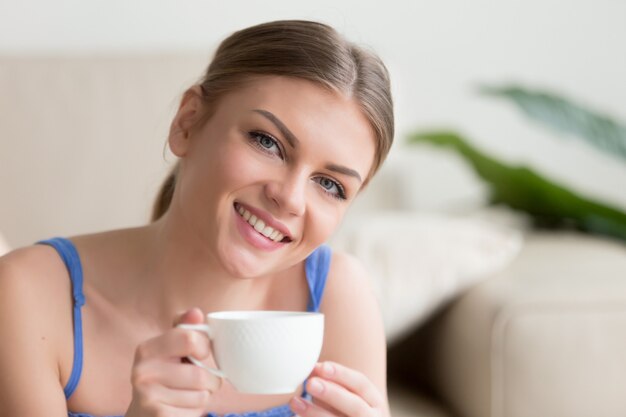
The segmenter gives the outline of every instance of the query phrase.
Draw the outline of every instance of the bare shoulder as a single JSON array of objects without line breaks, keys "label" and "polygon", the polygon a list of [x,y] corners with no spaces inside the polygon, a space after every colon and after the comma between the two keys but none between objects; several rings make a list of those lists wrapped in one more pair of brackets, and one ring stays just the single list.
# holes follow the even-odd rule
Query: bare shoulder
[{"label": "bare shoulder", "polygon": [[[59,358],[62,338],[68,337],[67,330],[71,331],[71,286],[63,263],[54,250],[48,247],[38,245],[16,250],[0,258],[0,339],[12,342],[0,344],[0,394],[0,415],[19,414],[37,414],[60,415],[65,405],[59,372]],[[33,399],[33,392],[38,392],[37,396],[41,401]],[[48,403],[48,408],[44,408],[44,401]]]},{"label": "bare shoulder", "polygon": [[58,295],[65,295],[71,287],[67,271],[63,262],[57,253],[53,248],[42,245],[35,245],[13,251],[0,258],[0,296],[6,298],[2,304],[14,305],[12,307],[28,306],[37,311],[37,306],[47,306],[55,302],[59,303],[65,301],[59,299]]},{"label": "bare shoulder", "polygon": [[325,314],[325,339],[322,359],[335,361],[363,373],[378,386],[381,391],[386,394],[386,345],[380,311],[368,273],[362,264],[357,258],[342,252],[334,252],[332,258],[325,291],[320,310]]},{"label": "bare shoulder", "polygon": [[360,260],[349,254],[342,252],[333,252],[332,258],[328,274],[326,287],[323,299],[322,308],[326,309],[329,313],[342,312],[373,314],[378,315],[379,310],[368,273]]}]

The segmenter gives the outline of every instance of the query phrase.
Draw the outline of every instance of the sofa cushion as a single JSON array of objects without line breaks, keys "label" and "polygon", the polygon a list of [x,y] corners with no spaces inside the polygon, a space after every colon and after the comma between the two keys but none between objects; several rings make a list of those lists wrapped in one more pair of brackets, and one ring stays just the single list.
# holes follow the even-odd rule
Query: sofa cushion
[{"label": "sofa cushion", "polygon": [[386,212],[365,214],[352,218],[344,225],[331,242],[332,246],[352,254],[363,261],[372,279],[381,308],[388,341],[391,342],[420,324],[438,308],[467,288],[506,266],[517,254],[522,243],[521,234],[513,229],[497,225],[484,219],[409,212],[384,211]]}]

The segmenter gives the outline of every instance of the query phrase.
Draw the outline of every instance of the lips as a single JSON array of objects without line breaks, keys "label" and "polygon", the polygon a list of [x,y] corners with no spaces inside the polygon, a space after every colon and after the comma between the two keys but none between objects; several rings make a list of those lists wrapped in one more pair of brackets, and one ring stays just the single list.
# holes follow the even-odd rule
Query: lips
[{"label": "lips", "polygon": [[267,213],[257,209],[243,205],[235,202],[234,207],[241,217],[246,222],[258,233],[270,240],[277,243],[288,243],[292,241],[290,234],[287,228],[279,222],[274,219]]}]

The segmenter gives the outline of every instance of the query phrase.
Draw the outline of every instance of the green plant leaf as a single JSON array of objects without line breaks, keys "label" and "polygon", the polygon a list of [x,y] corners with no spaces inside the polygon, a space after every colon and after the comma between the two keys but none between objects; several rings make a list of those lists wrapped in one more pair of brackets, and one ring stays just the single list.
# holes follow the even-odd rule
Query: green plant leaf
[{"label": "green plant leaf", "polygon": [[532,91],[519,86],[483,86],[479,89],[483,94],[512,101],[522,112],[532,120],[543,124],[555,130],[576,136],[603,151],[626,160],[626,126],[606,115],[601,114],[555,94],[541,91]]},{"label": "green plant leaf", "polygon": [[453,132],[447,131],[422,131],[409,136],[409,143],[425,143],[448,148],[455,151],[463,157],[480,177],[490,186],[492,204],[504,204],[514,209],[525,211],[532,216],[537,225],[555,227],[573,227],[583,231],[615,237],[626,241],[626,213],[610,206],[578,195],[564,187],[545,178],[525,166],[509,166],[482,152],[470,145],[468,140]]}]

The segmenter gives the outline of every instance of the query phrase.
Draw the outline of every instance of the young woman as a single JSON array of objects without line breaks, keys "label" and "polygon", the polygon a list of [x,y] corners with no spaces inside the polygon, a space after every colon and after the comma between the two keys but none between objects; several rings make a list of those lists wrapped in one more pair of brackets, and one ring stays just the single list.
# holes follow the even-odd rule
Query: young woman
[{"label": "young woman", "polygon": [[[391,146],[393,134],[392,104],[387,70],[376,56],[347,42],[328,26],[308,21],[277,21],[238,31],[223,41],[202,80],[185,93],[170,129],[169,148],[180,159],[158,195],[152,223],[141,227],[62,239],[56,238],[12,252],[0,260],[0,416],[194,416],[209,415],[282,417],[297,414],[304,417],[340,416],[359,417],[388,416],[385,371],[385,344],[380,316],[363,269],[356,260],[323,246],[340,222],[350,204],[380,166]],[[215,365],[205,335],[173,326],[179,323],[202,323],[206,312],[221,310],[263,310],[322,311],[325,316],[325,335],[320,361],[305,385],[293,395],[247,395],[181,358],[193,356]]]}]

